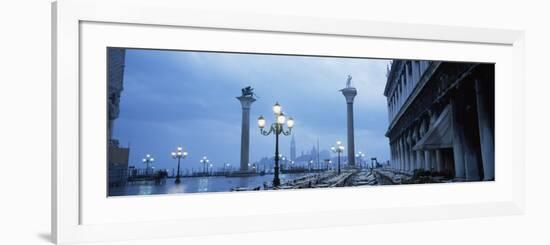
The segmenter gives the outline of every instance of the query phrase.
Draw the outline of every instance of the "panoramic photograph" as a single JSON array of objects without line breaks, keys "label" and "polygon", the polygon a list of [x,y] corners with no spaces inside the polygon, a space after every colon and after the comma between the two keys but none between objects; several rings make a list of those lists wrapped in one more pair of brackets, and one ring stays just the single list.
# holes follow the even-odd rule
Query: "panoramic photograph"
[{"label": "panoramic photograph", "polygon": [[141,49],[109,47],[107,51],[107,168],[108,196],[118,196],[279,190],[414,184],[437,184],[495,180],[494,127],[495,64],[491,63],[385,59],[360,57],[341,57],[201,51]]}]

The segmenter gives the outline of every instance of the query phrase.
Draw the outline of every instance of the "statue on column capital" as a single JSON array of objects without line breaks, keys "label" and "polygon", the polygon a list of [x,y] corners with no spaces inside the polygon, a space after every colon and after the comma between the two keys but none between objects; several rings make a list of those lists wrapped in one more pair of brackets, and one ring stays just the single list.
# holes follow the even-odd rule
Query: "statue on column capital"
[{"label": "statue on column capital", "polygon": [[241,89],[242,95],[242,97],[257,97],[255,93],[254,92],[254,88],[250,87],[252,86],[248,86],[246,87]]},{"label": "statue on column capital", "polygon": [[254,90],[251,86],[247,86],[247,87],[241,89],[242,94],[238,97],[236,97],[241,103],[243,109],[250,109],[251,105],[258,97],[255,95]]},{"label": "statue on column capital", "polygon": [[351,87],[351,83],[352,77],[351,75],[348,75],[346,83],[346,88],[350,88]]}]

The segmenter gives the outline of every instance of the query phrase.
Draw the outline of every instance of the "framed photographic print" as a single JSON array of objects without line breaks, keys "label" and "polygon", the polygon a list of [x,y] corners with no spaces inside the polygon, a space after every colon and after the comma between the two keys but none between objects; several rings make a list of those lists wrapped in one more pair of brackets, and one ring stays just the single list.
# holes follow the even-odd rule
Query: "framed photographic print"
[{"label": "framed photographic print", "polygon": [[53,3],[54,42],[53,95],[53,197],[52,232],[57,243],[154,238],[423,220],[519,214],[523,211],[523,97],[514,91],[523,91],[523,35],[521,31],[308,18],[186,11],[184,5],[168,7],[137,0],[129,6],[116,2],[67,0]]},{"label": "framed photographic print", "polygon": [[[420,60],[394,60],[339,57],[140,49],[107,47],[108,87],[108,196],[294,189],[478,181],[494,181],[494,63],[478,63]],[[257,124],[251,121],[251,116],[255,113]],[[266,140],[261,136],[272,136]]]}]

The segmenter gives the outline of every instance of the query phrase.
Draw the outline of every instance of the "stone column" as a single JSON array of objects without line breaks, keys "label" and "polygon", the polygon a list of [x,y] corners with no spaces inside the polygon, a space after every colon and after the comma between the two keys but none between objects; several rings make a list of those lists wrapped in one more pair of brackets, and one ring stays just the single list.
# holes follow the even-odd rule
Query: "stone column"
[{"label": "stone column", "polygon": [[249,149],[250,141],[249,143],[250,133],[250,109],[253,102],[257,100],[251,96],[240,96],[236,98],[241,102],[242,108],[242,116],[241,137],[241,141],[240,164],[240,171],[244,172],[248,172],[249,156]]},{"label": "stone column", "polygon": [[393,168],[395,168],[396,160],[395,145],[395,143],[391,143],[391,157],[392,161],[391,166]]},{"label": "stone column", "polygon": [[403,164],[402,144],[401,138],[398,138],[397,145],[398,143],[398,154],[399,168],[397,169],[401,170],[403,169],[404,163]]},{"label": "stone column", "polygon": [[399,168],[399,160],[398,147],[396,142],[394,142],[394,155],[395,153],[394,159],[395,163],[394,168],[397,169]]},{"label": "stone column", "polygon": [[405,170],[408,171],[410,170],[410,166],[411,162],[410,155],[409,144],[407,140],[407,138],[405,138]]},{"label": "stone column", "polygon": [[390,141],[389,147],[390,145],[390,168],[393,167],[394,159],[393,145]]},{"label": "stone column", "polygon": [[394,141],[395,153],[395,157],[396,165],[395,169],[399,169],[400,164],[399,153],[399,143],[398,138]]},{"label": "stone column", "polygon": [[425,165],[424,169],[428,171],[432,170],[431,169],[431,155],[429,150],[422,151],[424,152],[425,164]]},{"label": "stone column", "polygon": [[397,154],[395,142],[392,145],[392,149],[393,147],[392,151],[393,167],[395,170],[397,167]]},{"label": "stone column", "polygon": [[453,152],[455,175],[455,179],[465,179],[465,174],[464,151],[463,147],[464,145],[464,139],[463,124],[458,120],[461,116],[460,109],[460,97],[455,98],[457,99],[451,98],[450,104],[452,113],[452,117],[453,143]]},{"label": "stone column", "polygon": [[416,144],[416,140],[417,141],[414,135],[414,128],[412,132],[411,130],[411,144],[410,151],[411,149],[411,154],[413,161],[412,170],[418,169],[418,163],[419,159],[417,157],[416,151],[413,150],[413,148]]},{"label": "stone column", "polygon": [[[424,155],[422,151],[418,150],[416,151],[417,169],[423,169],[424,167]],[[419,126],[415,128],[415,134],[416,142],[417,142],[421,139],[420,132],[420,126]]]},{"label": "stone column", "polygon": [[353,104],[354,98],[357,94],[357,90],[353,87],[347,87],[341,90],[340,90],[344,96],[346,100],[347,106],[347,157],[349,166],[353,167],[355,166],[355,162],[354,131],[354,127]]},{"label": "stone column", "polygon": [[401,78],[399,78],[399,107],[402,107],[403,105],[403,90],[404,92],[403,85],[403,81],[402,83]]},{"label": "stone column", "polygon": [[399,138],[396,138],[394,143],[395,147],[396,159],[396,169],[399,169],[401,164],[400,157],[400,153]]},{"label": "stone column", "polygon": [[402,134],[401,139],[401,148],[402,162],[402,166],[401,170],[404,171],[406,170],[407,161],[406,146],[405,140]]},{"label": "stone column", "polygon": [[401,170],[403,169],[404,163],[403,159],[403,155],[402,148],[403,150],[402,144],[402,140],[400,136],[397,140],[398,148],[398,154],[399,164],[399,168],[397,169]]},{"label": "stone column", "polygon": [[[464,177],[467,180],[481,180],[480,167],[478,164],[478,155],[480,150],[476,147],[477,139],[473,139],[474,132],[472,131],[477,123],[475,116],[471,114],[476,112],[472,110],[472,106],[476,106],[470,101],[466,101],[464,96],[455,96],[454,101],[455,105],[453,107],[453,129],[457,143],[457,145],[462,153]],[[466,90],[465,92],[470,92]]]},{"label": "stone column", "polygon": [[410,171],[414,170],[415,164],[415,157],[414,153],[412,149],[413,145],[413,142],[411,132],[408,132],[407,135],[407,147],[409,162],[408,167],[408,171]]},{"label": "stone column", "polygon": [[417,169],[423,169],[424,167],[424,155],[422,151],[421,150],[417,150],[416,152],[416,156],[418,163],[417,161],[418,165],[417,163]]},{"label": "stone column", "polygon": [[490,103],[487,103],[487,99],[486,90],[482,83],[483,82],[476,78],[475,83],[477,110],[481,150],[483,170],[484,176],[483,180],[494,180],[494,172],[495,168],[494,163],[494,127],[491,121],[490,117],[491,112]]},{"label": "stone column", "polygon": [[442,151],[440,149],[436,149],[438,150],[435,150],[435,171],[440,172],[443,170],[443,164],[444,166]]}]

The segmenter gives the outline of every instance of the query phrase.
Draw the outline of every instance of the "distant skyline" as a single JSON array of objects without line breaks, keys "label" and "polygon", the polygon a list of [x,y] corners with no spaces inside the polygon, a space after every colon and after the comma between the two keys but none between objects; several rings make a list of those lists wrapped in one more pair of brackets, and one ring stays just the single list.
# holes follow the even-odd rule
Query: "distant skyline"
[{"label": "distant skyline", "polygon": [[[147,154],[153,154],[156,168],[175,168],[175,162],[169,155],[179,145],[189,152],[188,158],[182,161],[182,169],[201,169],[200,158],[207,156],[217,169],[229,162],[234,168],[239,165],[240,154],[241,104],[235,97],[240,95],[243,87],[252,86],[259,98],[252,105],[251,111],[250,150],[250,161],[254,162],[274,154],[274,138],[260,135],[256,121],[258,116],[263,115],[269,124],[273,122],[272,105],[277,101],[281,104],[286,115],[293,116],[296,122],[293,133],[296,140],[297,156],[303,151],[307,152],[320,141],[320,150],[328,150],[338,139],[346,143],[346,105],[344,97],[338,90],[345,87],[347,75],[353,76],[352,85],[359,91],[354,103],[356,152],[363,151],[367,158],[377,157],[380,162],[390,159],[388,140],[384,135],[388,125],[387,103],[383,93],[386,80],[386,69],[390,60],[347,58],[295,56],[176,51],[127,49],[123,89],[120,99],[120,116],[114,123],[113,136],[124,146],[130,145],[129,165],[144,168],[141,159]],[[290,137],[281,137],[280,150],[283,155],[290,156]]]}]

